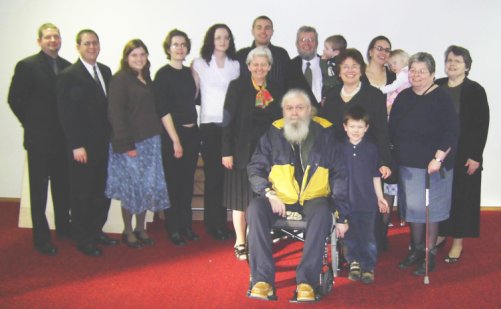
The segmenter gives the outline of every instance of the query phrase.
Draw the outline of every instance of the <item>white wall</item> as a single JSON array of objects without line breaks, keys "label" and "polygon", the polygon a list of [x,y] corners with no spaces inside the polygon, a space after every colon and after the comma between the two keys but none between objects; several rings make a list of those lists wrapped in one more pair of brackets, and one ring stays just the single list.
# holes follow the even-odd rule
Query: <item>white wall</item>
[{"label": "white wall", "polygon": [[250,29],[253,18],[259,15],[267,15],[274,20],[275,32],[272,42],[287,49],[292,56],[297,55],[294,44],[296,29],[303,25],[310,25],[317,28],[321,40],[332,34],[343,34],[351,47],[357,47],[364,55],[370,39],[382,33],[391,39],[394,48],[402,48],[409,52],[426,51],[434,55],[437,63],[437,77],[443,76],[443,53],[450,44],[461,45],[469,49],[474,60],[470,78],[481,83],[487,91],[491,110],[490,133],[486,150],[482,202],[484,206],[501,205],[501,191],[497,187],[496,176],[501,174],[501,163],[495,158],[501,151],[501,145],[496,142],[500,136],[501,128],[498,122],[500,109],[498,103],[501,98],[499,53],[501,46],[499,38],[501,2],[495,0],[473,1],[466,0],[442,1],[423,0],[419,1],[395,0],[332,1],[306,0],[272,1],[268,0],[240,1],[231,0],[209,1],[196,0],[188,1],[152,0],[135,1],[129,0],[87,0],[83,1],[63,0],[18,0],[0,2],[0,40],[2,44],[0,73],[0,97],[4,101],[0,106],[0,197],[20,197],[21,182],[25,153],[22,147],[22,129],[6,103],[9,84],[16,61],[39,51],[36,41],[36,30],[42,23],[50,21],[58,25],[62,32],[63,44],[60,54],[72,62],[78,57],[75,50],[74,36],[82,28],[92,28],[100,34],[102,52],[99,60],[116,71],[123,46],[130,38],[140,37],[149,47],[153,73],[166,62],[161,45],[168,30],[176,27],[186,31],[192,39],[192,53],[188,61],[197,56],[205,32],[209,26],[217,22],[227,23],[234,32],[237,48],[249,45],[252,40]]}]

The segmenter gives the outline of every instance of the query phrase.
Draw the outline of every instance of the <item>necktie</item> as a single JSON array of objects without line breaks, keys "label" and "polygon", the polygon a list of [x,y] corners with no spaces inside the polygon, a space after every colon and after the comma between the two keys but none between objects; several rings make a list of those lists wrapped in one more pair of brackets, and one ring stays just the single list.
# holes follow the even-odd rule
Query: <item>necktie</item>
[{"label": "necktie", "polygon": [[306,68],[304,72],[304,75],[307,82],[310,88],[312,87],[312,71],[310,67],[310,62],[306,62]]},{"label": "necktie", "polygon": [[51,64],[54,74],[57,75],[59,71],[58,64],[57,65],[57,60],[53,58],[49,58],[51,59]]},{"label": "necktie", "polygon": [[93,67],[94,75],[94,79],[95,81],[103,92],[104,92],[104,88],[103,88],[101,83],[97,72],[97,68],[95,64]]}]

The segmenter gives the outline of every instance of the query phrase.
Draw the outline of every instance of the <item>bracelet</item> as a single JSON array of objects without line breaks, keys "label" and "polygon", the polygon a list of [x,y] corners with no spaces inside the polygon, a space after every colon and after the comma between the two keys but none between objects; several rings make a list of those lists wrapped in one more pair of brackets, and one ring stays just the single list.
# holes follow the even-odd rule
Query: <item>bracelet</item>
[{"label": "bracelet", "polygon": [[272,190],[270,190],[266,192],[265,197],[269,198],[271,196],[276,196],[276,192]]},{"label": "bracelet", "polygon": [[434,160],[440,163],[441,165],[443,162],[443,160],[436,157],[434,157]]}]

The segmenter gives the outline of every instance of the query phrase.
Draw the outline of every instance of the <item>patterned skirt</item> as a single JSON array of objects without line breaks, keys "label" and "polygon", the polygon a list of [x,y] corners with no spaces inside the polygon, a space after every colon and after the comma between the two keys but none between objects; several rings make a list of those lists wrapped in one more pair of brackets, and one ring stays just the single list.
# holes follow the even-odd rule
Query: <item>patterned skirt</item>
[{"label": "patterned skirt", "polygon": [[121,206],[133,214],[141,213],[147,210],[155,212],[170,207],[170,202],[167,190],[161,156],[161,147],[160,136],[158,135],[135,144],[137,156],[133,158],[124,153],[113,153],[111,145],[109,150],[108,175],[105,193],[107,197],[121,201]]}]

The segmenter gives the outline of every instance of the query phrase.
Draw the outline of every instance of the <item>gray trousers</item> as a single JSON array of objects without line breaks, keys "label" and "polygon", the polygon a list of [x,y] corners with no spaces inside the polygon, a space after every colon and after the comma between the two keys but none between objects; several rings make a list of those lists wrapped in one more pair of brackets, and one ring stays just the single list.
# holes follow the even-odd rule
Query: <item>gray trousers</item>
[{"label": "gray trousers", "polygon": [[[325,239],[329,235],[332,225],[332,211],[327,198],[318,198],[304,202],[303,208],[303,219],[307,221],[307,225],[305,235],[306,236],[301,261],[296,270],[296,280],[297,284],[304,283],[308,283],[314,288],[318,286],[322,267],[322,260],[325,247]],[[249,228],[249,233],[248,238],[250,258],[249,262],[251,270],[252,285],[258,282],[263,281],[268,283],[274,286],[275,278],[275,264],[272,254],[272,241],[270,232],[274,222],[280,217],[273,212],[267,197],[256,197],[250,204],[246,212],[247,221]]]}]

